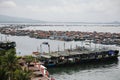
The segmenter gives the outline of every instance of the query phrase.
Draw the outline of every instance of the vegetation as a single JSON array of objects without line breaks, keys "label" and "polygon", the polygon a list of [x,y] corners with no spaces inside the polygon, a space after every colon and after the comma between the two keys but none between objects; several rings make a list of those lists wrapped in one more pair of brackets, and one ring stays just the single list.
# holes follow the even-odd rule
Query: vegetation
[{"label": "vegetation", "polygon": [[[30,80],[31,72],[26,69],[23,70],[19,64],[18,63],[18,58],[16,57],[16,53],[15,49],[9,49],[11,50],[1,51],[0,52],[0,80]],[[28,60],[30,64],[30,62],[32,60]]]},{"label": "vegetation", "polygon": [[27,70],[16,70],[15,73],[15,80],[30,80],[30,76],[33,74],[29,71]]},{"label": "vegetation", "polygon": [[33,62],[34,60],[35,59],[31,56],[26,56],[24,57],[26,62],[28,66],[29,69],[30,62]]}]

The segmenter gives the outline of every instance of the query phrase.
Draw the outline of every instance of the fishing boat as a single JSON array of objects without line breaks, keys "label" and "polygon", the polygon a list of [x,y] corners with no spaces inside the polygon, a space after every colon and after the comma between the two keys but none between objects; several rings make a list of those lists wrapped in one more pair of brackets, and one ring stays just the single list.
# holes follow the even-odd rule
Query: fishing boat
[{"label": "fishing boat", "polygon": [[10,42],[6,41],[2,42],[4,41],[0,42],[0,48],[4,50],[9,50],[7,49],[15,48],[16,47],[16,43],[14,42]]}]

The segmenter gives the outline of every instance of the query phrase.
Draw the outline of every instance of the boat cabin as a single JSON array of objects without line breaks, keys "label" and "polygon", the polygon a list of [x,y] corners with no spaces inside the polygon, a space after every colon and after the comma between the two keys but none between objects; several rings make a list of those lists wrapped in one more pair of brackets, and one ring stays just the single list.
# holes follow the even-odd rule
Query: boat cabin
[{"label": "boat cabin", "polygon": [[16,43],[14,42],[0,42],[0,48],[3,49],[7,50],[13,48],[17,47],[16,46]]}]

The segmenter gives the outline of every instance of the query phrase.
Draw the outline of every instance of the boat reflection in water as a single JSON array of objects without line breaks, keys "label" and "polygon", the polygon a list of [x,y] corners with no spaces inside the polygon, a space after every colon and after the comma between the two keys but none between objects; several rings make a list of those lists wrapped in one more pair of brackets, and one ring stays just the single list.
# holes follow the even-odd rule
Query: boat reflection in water
[{"label": "boat reflection in water", "polygon": [[70,74],[82,71],[87,70],[91,70],[98,69],[109,68],[107,69],[114,67],[116,67],[118,65],[119,59],[117,58],[113,59],[115,60],[101,61],[97,62],[99,61],[96,62],[84,63],[75,64],[66,66],[52,67],[48,68],[48,71],[51,72],[49,73],[53,75],[56,74],[60,74],[65,73]]}]

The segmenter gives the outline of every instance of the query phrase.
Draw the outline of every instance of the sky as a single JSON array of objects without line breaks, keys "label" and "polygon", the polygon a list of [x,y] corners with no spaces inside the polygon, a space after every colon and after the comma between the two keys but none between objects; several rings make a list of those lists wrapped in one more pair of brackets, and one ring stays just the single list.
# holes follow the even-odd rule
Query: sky
[{"label": "sky", "polygon": [[2,15],[6,15],[10,16],[19,17],[27,18],[37,20],[47,21],[64,22],[107,22],[120,21],[120,0],[0,0],[0,14]]}]

